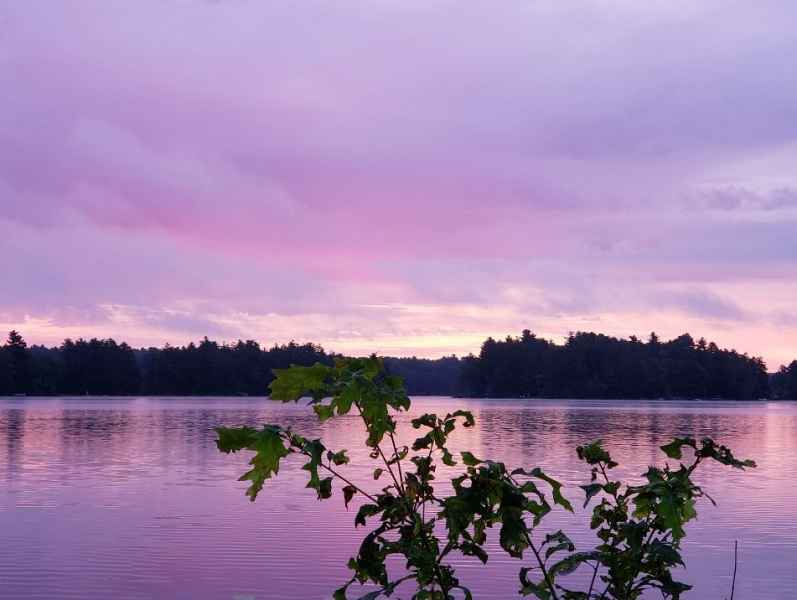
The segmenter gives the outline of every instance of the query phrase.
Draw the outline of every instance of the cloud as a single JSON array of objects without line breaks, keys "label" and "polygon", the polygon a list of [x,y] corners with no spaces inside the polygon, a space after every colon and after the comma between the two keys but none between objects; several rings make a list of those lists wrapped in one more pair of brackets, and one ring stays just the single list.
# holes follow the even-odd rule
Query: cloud
[{"label": "cloud", "polygon": [[141,343],[205,335],[313,338],[348,348],[378,344],[403,352],[469,351],[483,335],[503,335],[533,325],[553,336],[589,326],[622,333],[648,315],[680,333],[677,319],[753,346],[750,350],[785,356],[795,344],[797,329],[788,324],[776,343],[763,315],[783,308],[765,302],[794,278],[797,261],[797,179],[797,73],[782,59],[797,52],[791,2],[646,3],[589,1],[576,7],[558,2],[394,2],[330,3],[142,2],[15,4],[0,9],[0,88],[11,89],[0,115],[0,267],[5,282],[0,311],[7,323],[27,323],[48,340],[77,329],[132,336]]},{"label": "cloud", "polygon": [[731,301],[726,300],[714,293],[698,290],[673,291],[657,299],[661,305],[680,309],[692,315],[708,319],[724,321],[743,321],[750,317],[741,308]]},{"label": "cloud", "polygon": [[736,186],[725,186],[702,190],[697,199],[698,206],[706,210],[747,212],[748,214],[759,212],[777,212],[782,216],[794,220],[797,216],[797,188],[787,186],[766,190],[759,190]]}]

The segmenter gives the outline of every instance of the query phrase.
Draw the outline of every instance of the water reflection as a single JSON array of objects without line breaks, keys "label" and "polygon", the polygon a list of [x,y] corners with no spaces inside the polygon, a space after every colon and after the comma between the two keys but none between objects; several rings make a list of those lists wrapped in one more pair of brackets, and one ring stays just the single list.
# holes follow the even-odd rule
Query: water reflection
[{"label": "water reflection", "polygon": [[[363,437],[355,417],[334,420],[321,427],[306,408],[245,399],[137,399],[0,399],[0,525],[5,543],[0,546],[0,598],[148,599],[325,598],[346,577],[345,560],[356,551],[357,539],[352,533],[353,514],[338,501],[319,503],[304,488],[306,476],[297,469],[286,468],[254,505],[243,497],[244,484],[236,482],[247,457],[222,455],[215,450],[213,428],[219,425],[256,425],[273,420],[288,424],[310,437],[321,436],[330,448],[357,448]],[[478,427],[458,433],[451,446],[519,466],[539,465],[565,479],[570,497],[578,500],[587,474],[572,450],[576,445],[601,437],[623,463],[622,473],[636,477],[661,456],[656,448],[674,435],[715,435],[746,457],[756,458],[761,467],[749,475],[718,468],[708,469],[701,479],[722,505],[718,510],[706,505],[686,544],[689,568],[685,578],[696,585],[695,600],[727,596],[732,540],[739,539],[741,551],[737,597],[752,600],[791,598],[797,580],[790,563],[797,554],[797,528],[793,500],[797,478],[797,405],[790,403],[641,403],[417,399],[415,412],[446,412],[462,405],[476,413]],[[495,552],[484,569],[464,558],[459,565],[460,576],[483,598],[517,598],[517,562]],[[581,544],[593,539],[578,517],[557,514],[549,521],[550,529],[565,528]],[[372,485],[369,466],[351,466],[351,477]],[[407,417],[400,424],[410,441],[415,437]],[[310,555],[317,563],[308,573],[303,561]],[[367,458],[364,452],[354,451],[355,464]]]}]

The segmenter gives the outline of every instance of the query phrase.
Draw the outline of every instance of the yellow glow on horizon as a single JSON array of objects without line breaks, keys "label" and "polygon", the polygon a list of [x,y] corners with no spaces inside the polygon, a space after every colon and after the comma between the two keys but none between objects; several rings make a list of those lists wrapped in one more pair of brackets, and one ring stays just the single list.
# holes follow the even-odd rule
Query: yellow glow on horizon
[{"label": "yellow glow on horizon", "polygon": [[[374,304],[343,307],[340,314],[251,314],[238,312],[223,314],[203,314],[200,308],[186,304],[178,307],[145,310],[122,306],[106,306],[102,318],[96,321],[65,321],[28,316],[20,321],[0,319],[1,330],[18,329],[30,344],[60,345],[64,338],[112,337],[138,347],[187,344],[207,336],[220,342],[254,338],[266,346],[290,341],[319,343],[330,352],[366,355],[372,353],[433,358],[454,354],[461,356],[478,353],[485,338],[502,339],[508,335],[517,336],[527,327],[539,337],[562,343],[570,331],[592,331],[623,338],[633,335],[645,339],[653,330],[663,339],[670,339],[689,331],[695,338],[703,337],[725,347],[755,355],[763,355],[771,372],[797,358],[797,322],[791,325],[758,319],[727,321],[700,318],[672,310],[649,312],[624,311],[583,314],[527,315],[513,305]],[[789,297],[784,289],[772,294],[775,310],[784,310]],[[162,321],[152,318],[153,314],[162,317]]]}]

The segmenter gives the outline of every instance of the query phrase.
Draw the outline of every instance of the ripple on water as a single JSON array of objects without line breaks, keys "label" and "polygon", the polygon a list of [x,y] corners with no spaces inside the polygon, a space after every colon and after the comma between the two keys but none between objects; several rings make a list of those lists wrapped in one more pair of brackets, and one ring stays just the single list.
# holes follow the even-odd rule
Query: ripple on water
[{"label": "ripple on water", "polygon": [[[143,599],[239,600],[324,599],[347,577],[346,561],[356,550],[358,539],[351,527],[357,504],[347,511],[339,500],[320,503],[305,488],[304,472],[286,466],[254,504],[243,497],[244,484],[236,481],[248,459],[242,455],[222,455],[215,450],[213,427],[281,421],[313,436],[322,436],[331,447],[356,449],[362,435],[356,419],[339,419],[320,426],[304,408],[243,399],[16,399],[0,400],[0,599],[131,600]],[[623,463],[621,474],[635,478],[660,455],[656,448],[674,434],[713,435],[760,465],[753,473],[732,473],[720,468],[710,468],[700,478],[721,504],[718,509],[704,504],[700,518],[689,531],[685,547],[689,568],[683,577],[696,586],[693,599],[720,599],[728,595],[734,539],[740,542],[740,561],[735,597],[747,600],[792,599],[797,580],[792,563],[797,554],[797,526],[793,499],[797,485],[797,403],[524,401],[424,398],[415,400],[414,411],[445,412],[461,406],[474,411],[479,425],[456,435],[451,446],[519,466],[539,465],[566,481],[569,495],[578,499],[585,472],[574,456],[573,446],[601,437]],[[493,536],[489,566],[463,558],[454,560],[461,578],[481,599],[517,598],[517,561],[499,553]],[[579,515],[554,514],[547,523],[550,529],[565,528],[580,546],[593,542]],[[371,466],[355,466],[367,456],[354,450],[351,477],[372,486]]]}]

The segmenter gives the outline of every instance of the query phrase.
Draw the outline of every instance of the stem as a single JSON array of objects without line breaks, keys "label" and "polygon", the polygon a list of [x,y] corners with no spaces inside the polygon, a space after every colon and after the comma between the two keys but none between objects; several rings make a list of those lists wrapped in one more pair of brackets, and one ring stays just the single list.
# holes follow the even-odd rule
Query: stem
[{"label": "stem", "polygon": [[[386,592],[391,593],[402,583],[415,577],[413,574],[411,574],[400,578],[391,583],[387,586],[382,588],[381,592]],[[353,578],[352,582],[357,579]]]},{"label": "stem", "polygon": [[[406,494],[403,484],[403,473],[400,464],[401,460],[399,456],[393,432],[388,432],[393,448],[397,467],[401,480],[401,484],[397,479],[386,457],[379,444],[375,446],[393,480],[395,486],[398,492],[405,498]],[[439,560],[435,562],[434,568],[438,583],[445,597],[449,591],[443,583],[442,571],[440,569]],[[354,402],[359,414],[368,429],[368,422],[365,418],[360,407],[359,402]],[[423,529],[422,538],[430,552],[432,548],[429,543],[428,536]],[[366,494],[366,496],[376,503],[374,498]],[[434,592],[434,582],[432,582],[432,592]],[[332,469],[328,469],[333,473]],[[425,501],[423,506],[425,509]]]},{"label": "stem", "polygon": [[[446,587],[443,582],[442,572],[440,569],[440,562],[443,556],[442,553],[434,563],[434,568],[438,583],[445,598],[448,598],[448,593],[451,588]],[[425,532],[425,524],[422,530],[422,538],[428,550],[432,550],[427,533]],[[434,591],[434,582],[432,582],[432,591]]]},{"label": "stem", "polygon": [[593,574],[591,580],[589,588],[587,595],[587,600],[592,600],[592,594],[596,580],[597,574],[601,563],[596,561]]},{"label": "stem", "polygon": [[730,600],[733,600],[734,596],[735,588],[735,584],[737,571],[738,561],[738,540],[736,540],[734,544],[734,565],[732,581]]},{"label": "stem", "polygon": [[400,494],[404,495],[404,491],[403,487],[399,482],[394,473],[387,459],[378,443],[375,448],[378,452],[383,460],[393,480],[395,486],[397,490]]},{"label": "stem", "polygon": [[[426,497],[422,500],[419,498],[415,505],[414,510],[418,511],[417,510],[419,503],[421,508],[422,514],[422,519],[425,523],[425,508],[427,500]],[[427,457],[427,461],[430,461],[434,448],[431,444]],[[422,481],[422,485],[426,486],[429,480],[426,476]]]},{"label": "stem", "polygon": [[691,475],[701,462],[703,457],[699,456],[698,456],[693,464],[688,468],[687,473],[688,471],[688,476],[692,476]]},{"label": "stem", "polygon": [[[354,484],[348,479],[329,466],[322,463],[324,462],[319,462],[319,466],[325,469],[353,488],[359,493],[366,497],[374,503],[378,503],[377,499]],[[301,454],[309,458],[313,456],[301,446],[294,441],[291,436],[287,436],[287,440],[291,446],[298,449]]]},{"label": "stem", "polygon": [[437,563],[440,564],[443,558],[449,553],[453,550],[453,546],[452,542],[449,541],[442,552],[438,555]]},{"label": "stem", "polygon": [[[606,483],[610,485],[611,481],[608,475],[604,463],[599,461],[598,464],[600,471]],[[620,508],[621,497],[618,493],[619,489],[611,491],[611,495],[615,503],[615,507]],[[603,600],[612,584],[610,581],[599,598],[599,600]],[[637,574],[638,576],[639,567],[638,567],[637,572],[630,580],[628,586],[629,593]],[[611,547],[616,548],[619,542],[618,538],[615,536],[611,543]],[[594,576],[597,575],[597,564],[593,579],[594,582]],[[640,568],[641,566],[642,554],[640,556]],[[627,592],[625,596],[629,596]]]},{"label": "stem", "polygon": [[[524,530],[524,536],[534,554],[547,586],[551,593],[553,600],[558,600],[558,596],[556,592],[556,589],[545,565],[528,532]],[[516,486],[518,485],[517,481],[512,476],[508,476],[509,480]]]},{"label": "stem", "polygon": [[396,464],[399,472],[399,476],[402,486],[402,493],[405,491],[403,486],[404,482],[403,474],[401,466],[401,460],[399,457],[399,455],[393,432],[389,432],[389,436],[393,447],[394,453],[396,460]]},{"label": "stem", "polygon": [[[606,471],[603,462],[598,462],[599,467],[604,478],[607,484],[611,483],[611,482]],[[617,503],[619,503],[618,494],[617,489],[611,494]]]},{"label": "stem", "polygon": [[[651,542],[655,534],[655,529],[652,528],[646,540],[641,547],[639,557],[633,574],[629,580],[627,585],[625,594],[626,598],[630,598],[631,592],[635,581],[638,576],[642,566],[642,562],[645,554],[645,549]],[[645,521],[646,527],[652,527],[651,519],[648,517]]]},{"label": "stem", "polygon": [[[400,485],[398,480],[395,475],[378,442],[374,447],[378,452],[384,462],[398,492],[403,495],[404,493],[403,485]],[[362,419],[366,427],[366,429],[370,434],[369,428],[369,424],[363,414],[358,401],[355,401],[354,404],[358,411],[358,413]]]},{"label": "stem", "polygon": [[553,600],[559,600],[555,587],[543,560],[542,559],[531,538],[527,531],[524,531],[524,535],[528,543],[534,554],[543,575],[546,584],[551,593]]},{"label": "stem", "polygon": [[330,467],[322,464],[319,465],[334,475],[353,488],[359,493],[363,495],[373,502],[378,504],[378,500],[370,494],[364,491],[349,480],[345,477],[340,474]]}]

